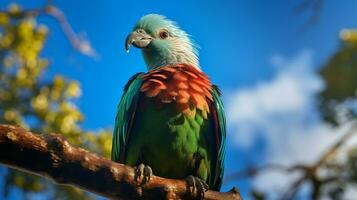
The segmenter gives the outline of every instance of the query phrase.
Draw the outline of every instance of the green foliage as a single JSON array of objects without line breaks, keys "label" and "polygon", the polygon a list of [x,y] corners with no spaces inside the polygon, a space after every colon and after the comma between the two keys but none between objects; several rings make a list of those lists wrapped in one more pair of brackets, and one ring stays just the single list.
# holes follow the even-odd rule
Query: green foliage
[{"label": "green foliage", "polygon": [[355,100],[357,92],[357,77],[356,79],[357,71],[357,30],[343,30],[340,35],[341,41],[340,49],[331,57],[325,66],[321,69],[320,73],[326,84],[326,88],[319,95],[321,104],[320,105],[320,109],[323,117],[326,121],[336,125],[342,121],[356,117],[357,113],[355,108],[353,108],[353,100]]},{"label": "green foliage", "polygon": [[[30,15],[27,14],[16,5],[11,5],[8,10],[0,13],[0,123],[6,123],[20,125],[31,129],[36,132],[41,132],[46,133],[53,132],[63,134],[72,144],[84,147],[100,154],[108,158],[111,150],[111,134],[107,131],[101,131],[97,133],[92,133],[81,129],[80,123],[84,118],[83,114],[79,111],[75,104],[74,99],[81,96],[81,91],[78,81],[70,80],[61,75],[56,75],[53,77],[46,76],[46,70],[49,66],[48,62],[45,58],[41,57],[41,52],[44,47],[49,30],[45,25],[37,24],[36,19]],[[48,191],[50,189],[54,190],[52,198],[77,199],[91,199],[92,196],[81,190],[66,186],[54,186],[44,179],[13,170],[8,169],[5,180],[5,187],[4,191],[6,195],[11,188],[15,187],[20,189],[25,193],[32,192],[32,193]]]},{"label": "green foliage", "polygon": [[[338,126],[348,121],[356,120],[357,114],[357,29],[347,29],[341,31],[340,37],[341,41],[341,44],[337,52],[330,58],[326,64],[320,71],[321,76],[324,80],[326,86],[322,92],[318,95],[320,102],[320,107],[321,115],[325,121],[333,125]],[[326,164],[324,169],[330,178],[324,183],[323,192],[333,199],[342,199],[347,187],[357,187],[357,147],[348,147],[346,155],[342,155],[343,159],[339,158],[336,158]]]},{"label": "green foliage", "polygon": [[[341,43],[339,49],[330,57],[326,63],[320,70],[320,74],[325,84],[325,88],[316,96],[319,100],[319,107],[321,115],[325,122],[332,125],[331,128],[337,128],[346,127],[347,122],[357,121],[357,29],[347,29],[340,32],[340,37]],[[313,167],[319,167],[311,173],[311,168],[307,168],[310,176],[303,175],[303,183],[310,183],[311,189],[321,199],[343,200],[345,194],[348,189],[357,187],[357,147],[348,144],[348,139],[337,146],[331,145],[326,152],[335,148],[336,152],[333,151],[324,162],[315,164]],[[296,185],[292,184],[288,189],[286,194],[294,194],[283,199],[300,199],[295,191],[300,191],[303,185]],[[253,188],[251,192],[251,198],[258,200],[268,199],[269,194]],[[297,162],[293,167],[312,167],[306,164]],[[303,195],[310,195],[309,199],[313,199],[313,192],[310,192]],[[348,130],[353,132],[356,137],[357,130]],[[282,174],[290,171],[281,170]],[[279,196],[283,198],[283,193]]]}]

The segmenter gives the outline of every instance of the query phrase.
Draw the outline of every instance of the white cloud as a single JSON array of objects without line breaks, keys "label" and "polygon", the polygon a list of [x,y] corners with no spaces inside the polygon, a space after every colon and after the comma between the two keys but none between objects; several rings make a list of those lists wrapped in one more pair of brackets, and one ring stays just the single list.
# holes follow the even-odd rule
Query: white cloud
[{"label": "white cloud", "polygon": [[[313,72],[311,68],[312,62],[310,52],[306,51],[292,59],[288,60],[281,56],[277,55],[273,57],[272,62],[279,71],[273,80],[261,82],[253,87],[240,89],[227,97],[227,120],[229,125],[237,130],[233,138],[239,145],[247,147],[252,145],[259,133],[256,129],[262,128],[287,128],[291,129],[292,122],[303,120],[312,108],[313,100],[313,95],[322,89],[323,85],[318,75]],[[281,122],[281,126],[269,126],[275,124]],[[285,127],[283,123],[288,123]]]},{"label": "white cloud", "polygon": [[[249,151],[257,145],[259,141],[264,141],[264,160],[260,160],[259,164],[268,163],[278,163],[289,166],[295,163],[311,163],[317,160],[320,155],[342,135],[339,133],[346,132],[346,127],[337,129],[319,120],[315,104],[315,97],[317,93],[323,89],[323,83],[319,76],[312,68],[312,53],[305,51],[295,57],[288,59],[282,56],[278,55],[273,56],[272,63],[278,71],[275,77],[271,80],[258,83],[252,87],[240,89],[232,93],[227,98],[226,107],[228,131],[228,141],[234,141],[230,143],[231,147],[245,149]],[[289,174],[270,172],[256,178],[253,182],[254,186],[263,191],[284,191],[289,185],[299,174]],[[310,187],[306,185],[304,190],[307,191]]]}]

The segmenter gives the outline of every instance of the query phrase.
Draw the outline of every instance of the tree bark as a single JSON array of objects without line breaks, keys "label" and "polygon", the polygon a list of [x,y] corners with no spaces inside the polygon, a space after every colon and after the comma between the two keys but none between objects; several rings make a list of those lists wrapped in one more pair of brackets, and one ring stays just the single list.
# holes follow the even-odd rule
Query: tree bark
[{"label": "tree bark", "polygon": [[[112,161],[80,148],[72,146],[60,135],[52,134],[43,134],[45,135],[34,134],[20,127],[0,124],[0,163],[4,164],[12,168],[14,168],[51,179],[56,183],[70,185],[83,189],[111,199],[186,199],[190,198],[185,181],[162,178],[154,175],[148,183],[141,185],[134,180],[134,173],[133,168]],[[204,200],[242,200],[237,189],[233,188],[228,192],[206,191]]]}]

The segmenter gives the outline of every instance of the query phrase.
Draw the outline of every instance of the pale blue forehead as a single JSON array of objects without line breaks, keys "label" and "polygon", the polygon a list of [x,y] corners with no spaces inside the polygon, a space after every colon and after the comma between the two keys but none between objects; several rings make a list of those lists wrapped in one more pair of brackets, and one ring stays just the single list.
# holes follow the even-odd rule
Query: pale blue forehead
[{"label": "pale blue forehead", "polygon": [[175,22],[168,19],[165,16],[156,14],[149,14],[144,16],[137,22],[137,23],[134,28],[134,30],[139,28],[143,29],[149,33],[149,34],[155,32],[156,32],[161,29],[166,29],[176,36],[185,35],[186,35],[177,25]]}]

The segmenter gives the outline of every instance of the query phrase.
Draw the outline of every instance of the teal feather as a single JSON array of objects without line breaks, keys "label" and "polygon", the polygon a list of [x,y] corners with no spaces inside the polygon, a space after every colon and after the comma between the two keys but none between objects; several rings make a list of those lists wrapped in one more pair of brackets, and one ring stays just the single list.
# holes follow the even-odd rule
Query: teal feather
[{"label": "teal feather", "polygon": [[[215,177],[214,183],[211,184],[215,185],[212,187],[218,189],[222,186],[221,185],[224,173],[224,166],[225,150],[226,128],[226,123],[224,111],[223,106],[223,104],[220,98],[220,92],[217,86],[213,85],[213,104],[211,108],[213,111],[211,117],[213,117],[218,123],[217,122],[218,127],[215,127],[219,130],[216,132],[218,140],[220,141],[215,141],[217,142],[219,147],[218,149],[218,153],[216,165],[216,174],[212,176]],[[213,114],[216,113],[217,115]]]},{"label": "teal feather", "polygon": [[121,156],[125,151],[125,146],[127,135],[129,132],[131,121],[131,116],[135,111],[138,99],[139,94],[139,90],[142,82],[141,77],[144,73],[137,73],[130,79],[124,88],[124,92],[120,102],[118,106],[118,109],[115,121],[115,126],[113,134],[112,152],[111,157],[112,160],[120,162],[123,162]]}]

